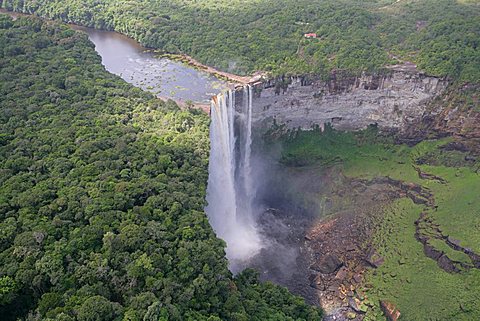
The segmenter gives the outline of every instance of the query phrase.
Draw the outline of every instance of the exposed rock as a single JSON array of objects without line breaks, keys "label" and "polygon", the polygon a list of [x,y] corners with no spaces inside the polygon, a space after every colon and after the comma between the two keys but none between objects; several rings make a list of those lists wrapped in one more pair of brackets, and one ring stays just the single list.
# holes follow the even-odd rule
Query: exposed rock
[{"label": "exposed rock", "polygon": [[363,278],[362,277],[360,274],[355,274],[353,277],[354,281],[357,283],[361,283]]},{"label": "exposed rock", "polygon": [[349,244],[346,246],[346,250],[349,251],[354,251],[358,248],[354,245],[356,244],[351,243],[353,244]]},{"label": "exposed rock", "polygon": [[476,157],[469,155],[467,155],[464,157],[465,161],[470,162],[474,162],[478,159]]},{"label": "exposed rock", "polygon": [[367,255],[366,260],[370,265],[376,268],[377,268],[383,264],[384,263],[384,259],[375,251],[373,250]]},{"label": "exposed rock", "polygon": [[447,151],[457,151],[464,152],[464,153],[469,151],[468,147],[463,143],[458,141],[453,141],[441,147],[443,149]]},{"label": "exposed rock", "polygon": [[353,298],[349,298],[348,303],[349,301],[349,307],[351,307],[354,311],[359,312],[360,312],[360,307],[359,309],[360,303],[357,299]]},{"label": "exposed rock", "polygon": [[443,254],[443,252],[436,249],[431,245],[427,243],[424,246],[424,252],[426,256],[435,260],[438,260]]},{"label": "exposed rock", "polygon": [[[473,250],[461,246],[461,241],[455,239],[450,236],[444,236],[440,228],[428,216],[426,212],[422,212],[419,218],[415,222],[416,230],[415,237],[419,242],[423,244],[425,255],[430,258],[436,261],[439,267],[445,271],[451,273],[458,273],[465,269],[476,268],[480,268],[480,256],[472,251]],[[462,252],[468,255],[472,263],[470,264],[462,262],[457,262],[451,259],[442,251],[435,248],[429,241],[433,238],[444,241],[446,245],[447,245],[454,250]],[[434,207],[434,203],[431,198],[429,202],[431,207]]]},{"label": "exposed rock", "polygon": [[310,286],[318,290],[323,291],[325,290],[325,285],[321,276],[320,275],[316,275],[311,281]]},{"label": "exposed rock", "polygon": [[460,243],[461,243],[460,241],[455,239],[450,236],[448,236],[447,239],[447,243],[453,247],[461,248],[460,247]]},{"label": "exposed rock", "polygon": [[413,166],[417,173],[420,179],[435,180],[443,184],[447,183],[447,181],[441,177],[431,174],[423,172],[419,167]]},{"label": "exposed rock", "polygon": [[342,281],[347,277],[347,273],[348,271],[346,267],[344,266],[342,267],[338,270],[338,271],[335,276],[335,279],[337,279],[341,281]]},{"label": "exposed rock", "polygon": [[401,314],[399,310],[395,307],[393,303],[386,301],[380,301],[380,306],[388,321],[397,321],[400,317]]},{"label": "exposed rock", "polygon": [[361,301],[359,299],[350,297],[348,300],[348,304],[351,309],[358,313],[366,313],[368,309],[368,306]]},{"label": "exposed rock", "polygon": [[316,271],[326,274],[334,273],[336,271],[343,265],[343,262],[335,255],[331,254],[327,254],[327,255],[321,257],[319,261],[312,265],[310,268]]},{"label": "exposed rock", "polygon": [[[253,117],[254,125],[270,127],[274,120],[279,124],[285,124],[288,129],[298,128],[309,129],[316,125],[323,126],[324,123],[331,123],[335,128],[343,130],[356,130],[365,128],[371,124],[377,124],[381,129],[396,130],[403,128],[421,118],[429,101],[444,91],[448,84],[445,80],[420,74],[414,71],[399,69],[377,75],[363,75],[359,77],[351,77],[343,75],[332,74],[329,80],[311,79],[307,81],[304,77],[280,78],[257,84],[255,91]],[[240,104],[243,96],[239,93],[236,97],[236,101]]]},{"label": "exposed rock", "polygon": [[446,145],[443,149],[450,150],[456,150],[462,152],[473,152],[477,157],[480,150],[480,111],[476,108],[471,108],[471,102],[467,102],[463,97],[467,96],[472,97],[474,106],[479,104],[478,95],[480,91],[480,86],[477,82],[460,86],[452,86],[446,90],[441,99],[430,105],[421,119],[421,122],[413,124],[405,131],[404,136],[411,140],[420,141],[428,137],[435,137],[439,138],[449,136],[455,136],[456,141]]},{"label": "exposed rock", "polygon": [[[363,274],[368,267],[379,266],[383,263],[383,258],[377,253],[369,246],[365,247],[368,242],[372,226],[369,219],[383,214],[382,202],[372,201],[372,196],[379,194],[388,195],[385,200],[389,201],[401,197],[405,197],[408,192],[418,197],[427,206],[434,205],[434,201],[430,191],[417,184],[407,183],[388,177],[379,177],[372,179],[349,179],[335,172],[335,179],[350,180],[341,184],[350,190],[355,186],[365,186],[366,190],[361,193],[353,193],[347,196],[353,198],[354,210],[348,207],[338,210],[327,219],[318,223],[307,232],[311,241],[305,243],[312,252],[315,263],[309,267],[314,271],[325,270],[331,258],[326,255],[332,255],[340,261],[328,269],[328,273],[314,273],[310,279],[311,283],[319,274],[323,282],[324,290],[318,290],[318,295],[321,300],[321,304],[327,315],[327,320],[345,320],[347,312],[355,311],[349,304],[349,298],[355,298],[359,301],[356,305],[356,319],[362,319],[362,315],[369,307],[366,296],[359,294],[359,286],[363,286]],[[339,190],[337,187],[331,189],[331,195]],[[388,277],[399,277],[388,274]],[[314,281],[311,287],[316,288]],[[365,287],[372,287],[367,284]],[[339,313],[339,309],[344,312]]]},{"label": "exposed rock", "polygon": [[453,261],[449,259],[446,255],[443,255],[437,259],[438,266],[447,272],[451,273],[455,273],[461,272],[461,269],[457,267]]},{"label": "exposed rock", "polygon": [[412,193],[411,191],[407,191],[407,197],[409,197],[415,204],[419,204],[426,205],[428,204],[428,200],[420,196],[416,193]]},{"label": "exposed rock", "polygon": [[337,291],[338,293],[338,284],[334,284],[330,285],[327,289],[327,291],[336,293]]}]

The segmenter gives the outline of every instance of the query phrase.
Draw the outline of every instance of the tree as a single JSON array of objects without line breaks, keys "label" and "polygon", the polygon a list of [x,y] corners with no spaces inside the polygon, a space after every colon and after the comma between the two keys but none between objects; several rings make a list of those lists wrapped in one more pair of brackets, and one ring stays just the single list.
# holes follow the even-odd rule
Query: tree
[{"label": "tree", "polygon": [[0,278],[0,305],[4,305],[9,303],[15,298],[16,294],[16,284],[14,280],[10,277],[8,276],[4,276]]}]

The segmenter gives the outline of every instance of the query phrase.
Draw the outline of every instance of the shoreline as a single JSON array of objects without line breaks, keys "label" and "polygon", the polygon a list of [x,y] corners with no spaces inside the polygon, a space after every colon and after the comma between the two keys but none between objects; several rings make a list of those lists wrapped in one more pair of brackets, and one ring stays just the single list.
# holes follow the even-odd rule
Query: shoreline
[{"label": "shoreline", "polygon": [[[136,45],[142,47],[145,51],[149,51],[159,58],[164,58],[182,63],[191,68],[204,72],[209,75],[225,81],[229,87],[234,88],[240,85],[240,86],[250,84],[258,81],[265,77],[266,74],[258,71],[250,76],[243,76],[219,70],[211,66],[205,65],[189,55],[183,53],[179,54],[163,53],[161,48],[149,48],[141,45],[137,40],[115,30],[107,30],[88,27],[73,23],[43,17],[33,14],[29,14],[0,8],[0,14],[8,14],[14,21],[19,17],[36,17],[40,19],[57,22],[64,23],[74,30],[84,31],[84,28],[90,28],[100,31],[113,32],[126,37],[134,41]],[[180,99],[176,99],[172,97],[160,96],[154,95],[163,101],[173,100],[182,109],[187,108],[187,101]],[[210,104],[202,101],[192,101],[193,107],[202,110],[208,114],[210,113]]]},{"label": "shoreline", "polygon": [[246,85],[257,81],[266,76],[266,73],[262,72],[256,72],[249,76],[241,76],[236,74],[223,71],[219,70],[214,67],[206,65],[200,62],[194,58],[186,54],[158,53],[159,49],[152,50],[160,57],[178,61],[183,63],[193,68],[203,71],[220,79],[223,79],[235,85],[238,84]]},{"label": "shoreline", "polygon": [[196,59],[187,54],[183,53],[176,54],[172,53],[164,53],[161,48],[152,48],[143,46],[135,39],[129,36],[115,30],[98,29],[70,22],[42,17],[35,14],[29,14],[21,12],[7,10],[7,9],[0,8],[0,12],[8,15],[15,20],[19,17],[28,17],[33,16],[42,19],[51,21],[64,23],[77,30],[83,30],[80,28],[89,28],[101,31],[112,32],[125,36],[136,42],[139,46],[143,47],[146,51],[150,51],[157,55],[160,58],[166,58],[171,60],[178,61],[214,76],[218,78],[223,79],[234,84],[248,84],[257,81],[266,74],[262,72],[256,72],[249,76],[241,76],[233,73],[222,71],[214,67],[203,64]]}]

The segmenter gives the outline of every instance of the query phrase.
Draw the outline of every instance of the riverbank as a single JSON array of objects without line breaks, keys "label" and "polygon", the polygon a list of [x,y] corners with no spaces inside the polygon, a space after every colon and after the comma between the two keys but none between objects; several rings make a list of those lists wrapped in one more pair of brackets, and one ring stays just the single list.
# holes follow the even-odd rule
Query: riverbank
[{"label": "riverbank", "polygon": [[[189,108],[194,107],[209,112],[209,106],[211,97],[216,95],[223,91],[238,85],[248,84],[248,78],[221,72],[212,68],[198,63],[192,58],[185,55],[165,55],[157,56],[154,50],[142,46],[135,40],[118,32],[99,30],[73,24],[67,24],[74,30],[86,33],[93,44],[97,53],[102,57],[102,63],[109,72],[121,77],[125,81],[141,89],[152,93],[163,101],[174,100],[181,108]],[[7,11],[2,9],[0,13],[6,14],[15,19],[21,17],[36,16]]]},{"label": "riverbank", "polygon": [[253,83],[259,81],[263,78],[266,77],[266,73],[260,71],[255,73],[250,76],[242,76],[235,74],[227,72],[222,71],[213,67],[203,64],[197,60],[192,57],[185,54],[175,54],[163,53],[158,51],[155,51],[160,58],[166,58],[179,61],[193,67],[208,73],[217,77],[218,78],[231,82],[235,84],[245,85]]}]

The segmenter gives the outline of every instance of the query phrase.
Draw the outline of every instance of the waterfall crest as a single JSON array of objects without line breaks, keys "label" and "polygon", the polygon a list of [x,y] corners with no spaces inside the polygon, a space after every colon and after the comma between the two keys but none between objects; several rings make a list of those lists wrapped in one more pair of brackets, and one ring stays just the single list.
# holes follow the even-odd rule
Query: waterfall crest
[{"label": "waterfall crest", "polygon": [[236,90],[230,90],[213,98],[211,105],[211,118],[210,135],[211,147],[209,167],[209,175],[207,191],[207,204],[206,211],[210,222],[219,237],[227,242],[226,254],[230,264],[230,268],[234,273],[241,267],[243,263],[258,252],[263,245],[255,226],[255,214],[253,210],[253,204],[255,193],[252,182],[251,159],[252,137],[252,102],[253,88],[248,85],[243,88],[243,95],[241,104],[236,104]]}]

